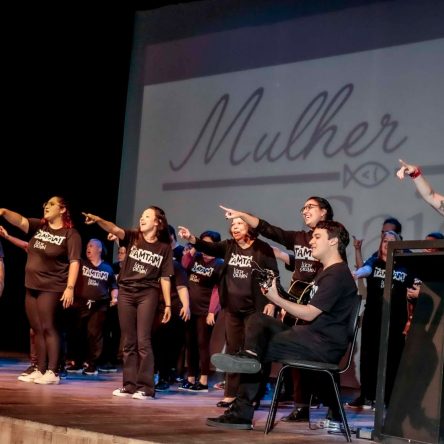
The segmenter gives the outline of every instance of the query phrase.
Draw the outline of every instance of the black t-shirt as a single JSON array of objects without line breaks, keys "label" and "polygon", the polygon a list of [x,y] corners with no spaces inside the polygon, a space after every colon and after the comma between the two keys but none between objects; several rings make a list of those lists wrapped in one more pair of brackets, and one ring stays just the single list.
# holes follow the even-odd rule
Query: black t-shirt
[{"label": "black t-shirt", "polygon": [[174,273],[173,266],[171,244],[157,241],[153,243],[147,243],[138,230],[125,230],[125,238],[119,243],[127,248],[127,254],[122,264],[118,282],[120,290],[125,292],[134,294],[142,292],[148,287],[160,288],[159,278],[164,277],[169,277]]},{"label": "black t-shirt", "polygon": [[309,303],[323,312],[311,322],[292,327],[297,333],[298,343],[309,344],[312,351],[321,361],[332,362],[339,361],[345,352],[349,343],[348,332],[349,319],[357,293],[356,284],[346,262],[340,262],[325,269],[316,277],[311,292],[311,299]]},{"label": "black t-shirt", "polygon": [[173,249],[173,259],[180,263],[181,261],[183,256],[184,246],[183,246],[179,244]]},{"label": "black t-shirt", "polygon": [[[322,270],[322,263],[312,256],[312,250],[309,243],[312,237],[312,231],[294,230],[285,230],[270,224],[263,220],[259,221],[258,230],[260,234],[282,245],[289,250],[293,250],[294,256],[294,260],[290,255],[290,259],[293,259],[290,266],[285,267],[293,272],[292,281],[300,281],[308,283],[312,282],[318,273]],[[294,295],[298,291],[292,291]],[[297,289],[296,285],[293,290]]]},{"label": "black t-shirt", "polygon": [[[186,271],[179,262],[173,259],[173,265],[174,273],[170,276],[171,282],[171,309],[172,313],[178,314],[182,307],[182,303],[179,297],[178,292],[178,287],[188,287],[188,277]],[[164,298],[160,294],[159,304],[158,308],[160,312],[164,312],[165,303]]]},{"label": "black t-shirt", "polygon": [[251,290],[252,286],[253,249],[252,246],[245,249],[235,245],[232,253],[227,262],[225,278],[227,289],[229,295],[227,307],[229,311],[233,313],[240,312],[245,312],[247,313],[256,311],[255,308],[253,295]]},{"label": "black t-shirt", "polygon": [[110,299],[110,291],[117,288],[116,278],[110,264],[102,261],[97,267],[87,259],[82,259],[79,275],[75,287],[75,298],[98,301]]},{"label": "black t-shirt", "polygon": [[[391,306],[390,329],[401,334],[407,321],[408,316],[407,307],[407,288],[413,286],[413,275],[404,267],[399,266],[395,263],[393,268],[391,298]],[[371,323],[375,327],[375,331],[379,332],[381,323],[383,299],[386,271],[386,262],[376,257],[373,261],[372,268],[372,272],[367,278],[367,296],[365,310],[365,315],[367,319],[366,325],[369,317],[371,319]]]},{"label": "black t-shirt", "polygon": [[0,258],[4,258],[4,254],[3,247],[1,241],[0,242]]},{"label": "black t-shirt", "polygon": [[189,274],[190,310],[192,314],[200,316],[209,314],[208,313],[210,301],[213,289],[218,284],[220,270],[223,264],[223,259],[215,258],[208,262],[205,262],[202,254],[198,253],[197,252],[188,268]]},{"label": "black t-shirt", "polygon": [[46,223],[42,224],[41,219],[29,219],[29,232],[28,234],[32,236],[29,242],[27,260],[25,271],[25,284],[26,288],[42,291],[46,291],[63,292],[66,288],[68,275],[69,265],[71,261],[79,261],[81,257],[81,238],[77,230],[73,228],[63,228],[54,230]]}]

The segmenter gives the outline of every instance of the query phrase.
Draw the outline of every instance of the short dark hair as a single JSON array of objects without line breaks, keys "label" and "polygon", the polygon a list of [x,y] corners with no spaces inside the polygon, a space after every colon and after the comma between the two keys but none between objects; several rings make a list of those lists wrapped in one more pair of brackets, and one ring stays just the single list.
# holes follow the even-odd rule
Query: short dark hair
[{"label": "short dark hair", "polygon": [[318,222],[315,228],[324,229],[328,232],[328,239],[336,237],[338,240],[338,251],[342,259],[347,263],[346,249],[350,241],[350,237],[348,232],[346,228],[340,223],[336,221],[330,220],[326,220]]},{"label": "short dark hair", "polygon": [[168,231],[170,236],[172,235],[175,241],[177,241],[176,231],[175,230],[173,226],[172,225],[168,225]]},{"label": "short dark hair", "polygon": [[221,241],[221,237],[220,233],[215,231],[209,230],[207,230],[200,234],[199,239],[202,240],[203,240],[204,237],[208,237],[214,242],[219,242]]},{"label": "short dark hair", "polygon": [[402,230],[402,226],[398,219],[397,219],[393,217],[388,217],[390,218],[385,219],[383,223],[383,225],[386,224],[390,224],[394,225],[395,229],[392,231],[394,231],[398,234],[401,234]]},{"label": "short dark hair", "polygon": [[428,236],[425,237],[431,237],[435,239],[440,240],[444,239],[444,234],[440,232],[432,232],[426,235]]}]

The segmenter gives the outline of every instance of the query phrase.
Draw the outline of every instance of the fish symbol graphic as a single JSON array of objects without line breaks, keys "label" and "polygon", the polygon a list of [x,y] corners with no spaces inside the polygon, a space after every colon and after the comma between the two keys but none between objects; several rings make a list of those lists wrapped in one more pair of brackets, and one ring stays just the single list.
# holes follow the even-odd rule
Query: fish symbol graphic
[{"label": "fish symbol graphic", "polygon": [[353,171],[350,168],[347,164],[344,165],[343,180],[343,186],[344,188],[353,180],[362,186],[367,188],[371,188],[375,187],[384,181],[388,176],[390,172],[385,166],[377,162],[370,162],[365,163]]}]

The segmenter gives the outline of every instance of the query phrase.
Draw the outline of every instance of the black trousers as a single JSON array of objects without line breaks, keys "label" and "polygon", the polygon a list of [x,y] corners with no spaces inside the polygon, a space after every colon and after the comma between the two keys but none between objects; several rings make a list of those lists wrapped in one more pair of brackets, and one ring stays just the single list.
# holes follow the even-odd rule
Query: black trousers
[{"label": "black trousers", "polygon": [[[319,358],[312,349],[310,344],[300,343],[297,333],[294,329],[278,320],[262,314],[263,313],[256,313],[248,319],[245,332],[245,349],[253,351],[257,353],[259,361],[264,364],[272,362],[283,362],[289,360],[319,360]],[[242,374],[236,404],[233,408],[236,414],[240,417],[252,420],[254,411],[253,403],[256,399],[260,390],[264,375],[260,372],[255,374]],[[309,393],[314,390],[314,380],[309,372],[301,372],[300,383]],[[329,405],[333,403],[333,394],[329,392],[326,396]]]},{"label": "black trousers", "polygon": [[92,365],[96,365],[103,349],[103,334],[104,324],[109,303],[109,300],[92,302],[90,307],[84,299],[76,302],[69,310],[70,319],[67,335],[68,351],[68,355],[74,360],[77,365],[81,365],[85,362]]}]

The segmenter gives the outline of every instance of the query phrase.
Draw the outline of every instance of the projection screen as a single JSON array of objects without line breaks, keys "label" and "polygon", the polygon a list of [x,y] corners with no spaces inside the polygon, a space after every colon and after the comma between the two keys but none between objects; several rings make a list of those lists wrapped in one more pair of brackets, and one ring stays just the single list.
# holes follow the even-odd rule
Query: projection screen
[{"label": "projection screen", "polygon": [[[403,239],[422,239],[430,231],[444,231],[444,219],[419,197],[410,179],[402,183],[394,175],[400,158],[421,166],[433,186],[444,193],[444,145],[442,135],[444,120],[444,6],[441,1],[357,2],[355,7],[326,9],[321,2],[311,2],[311,10],[304,9],[308,2],[194,2],[137,14],[130,74],[117,218],[120,226],[137,226],[140,213],[151,204],[163,207],[172,226],[185,225],[197,235],[208,228],[219,231],[228,238],[227,224],[219,204],[251,212],[283,228],[304,229],[299,210],[308,196],[317,195],[327,198],[334,208],[335,219],[345,224],[351,234],[364,239],[363,252],[366,257],[377,249],[382,221],[389,216],[397,217],[403,225]],[[349,263],[354,266],[353,250],[349,246]]]}]

